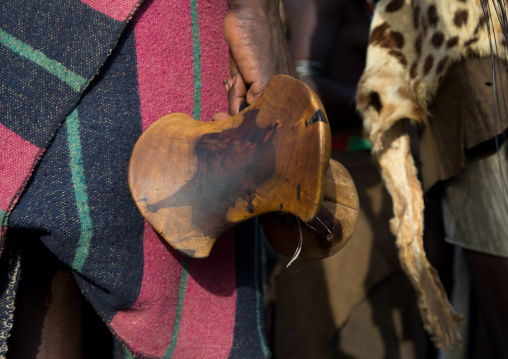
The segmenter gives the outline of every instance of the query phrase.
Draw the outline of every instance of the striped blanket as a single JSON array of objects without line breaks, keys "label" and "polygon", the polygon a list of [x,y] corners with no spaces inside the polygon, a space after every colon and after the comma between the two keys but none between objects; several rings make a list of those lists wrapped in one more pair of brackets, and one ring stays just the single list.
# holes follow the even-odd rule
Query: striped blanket
[{"label": "striped blanket", "polygon": [[138,0],[3,0],[0,4],[0,205],[2,262],[0,276],[0,321],[4,324],[0,332],[0,355],[5,354],[5,340],[11,321],[16,284],[19,279],[19,255],[13,229],[21,229],[43,243],[72,270],[83,293],[114,334],[132,354],[149,358],[257,358],[270,356],[264,337],[261,257],[262,249],[261,233],[256,222],[247,222],[223,236],[209,258],[196,260],[184,257],[165,244],[139,214],[129,194],[126,179],[129,156],[135,141],[152,122],[167,113],[182,112],[201,120],[209,120],[214,112],[227,110],[227,98],[221,81],[229,76],[227,45],[222,38],[222,21],[228,7],[223,0],[148,0],[141,5]]}]

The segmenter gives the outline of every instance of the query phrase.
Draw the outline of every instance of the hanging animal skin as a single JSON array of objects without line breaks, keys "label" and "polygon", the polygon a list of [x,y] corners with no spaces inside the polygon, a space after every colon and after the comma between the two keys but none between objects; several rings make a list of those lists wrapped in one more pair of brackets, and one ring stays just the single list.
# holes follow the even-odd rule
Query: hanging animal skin
[{"label": "hanging animal skin", "polygon": [[[143,133],[134,147],[129,164],[128,178],[131,194],[142,215],[165,240],[176,249],[191,257],[207,257],[214,243],[220,235],[242,221],[261,215],[267,237],[279,252],[289,256],[302,241],[301,258],[317,258],[329,256],[341,248],[353,234],[358,215],[359,203],[354,183],[346,169],[337,162],[330,162],[330,129],[325,112],[317,96],[302,82],[280,74],[271,80],[259,100],[236,115],[224,120],[211,122],[199,122],[182,113],[167,115],[158,120]],[[302,232],[295,227],[295,221],[317,222],[308,226]],[[288,213],[300,219],[287,220]]]}]

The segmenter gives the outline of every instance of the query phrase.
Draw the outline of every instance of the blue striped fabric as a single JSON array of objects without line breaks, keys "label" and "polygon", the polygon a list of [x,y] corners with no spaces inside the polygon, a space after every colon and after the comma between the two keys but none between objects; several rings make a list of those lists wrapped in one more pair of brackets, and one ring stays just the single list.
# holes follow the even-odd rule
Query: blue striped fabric
[{"label": "blue striped fabric", "polygon": [[[1,124],[31,143],[46,150],[18,203],[9,216],[9,228],[31,230],[57,258],[71,268],[83,293],[106,323],[110,323],[118,312],[129,310],[139,297],[144,271],[144,221],[131,199],[127,184],[127,169],[131,150],[142,131],[134,27],[108,17],[77,1],[27,1],[26,9],[13,0],[0,2],[0,92]],[[231,358],[258,358],[271,356],[264,335],[261,234],[257,221],[246,222],[236,230],[235,252],[236,278],[236,311]],[[197,18],[197,1],[191,6],[195,80],[193,113],[195,118],[201,118],[201,91],[200,40]],[[181,299],[175,310],[178,319],[184,308],[188,259],[184,259],[180,288]],[[173,329],[174,337],[163,358],[171,358],[177,344],[187,338],[178,337],[179,328],[176,324]],[[17,275],[14,267],[9,270],[15,287]],[[0,286],[0,304],[5,301]],[[164,297],[165,293],[153,292],[154,296]],[[0,328],[0,334],[6,334],[7,328]],[[5,313],[10,318],[9,312],[0,312],[0,320]],[[120,351],[125,358],[131,353]],[[17,238],[6,236],[10,242]]]},{"label": "blue striped fabric", "polygon": [[0,120],[3,125],[37,146],[44,147],[55,130],[70,112],[91,79],[98,71],[124,27],[124,23],[110,18],[96,11],[79,1],[56,1],[32,0],[21,6],[17,0],[5,0],[0,3],[0,57],[5,60],[0,62],[1,93],[2,116]]},{"label": "blue striped fabric", "polygon": [[[112,88],[107,84],[82,96],[111,53],[127,23],[110,18],[79,1],[56,1],[32,0],[21,3],[16,0],[3,0],[0,6],[0,124],[25,140],[40,148],[45,148],[50,144],[19,204],[9,216],[9,228],[26,228],[35,231],[58,258],[79,272],[84,291],[106,320],[120,309],[126,308],[136,299],[143,270],[141,238],[143,230],[143,220],[132,205],[125,181],[126,163],[130,149],[140,133],[139,100],[136,93],[131,106],[126,106],[122,88]],[[92,234],[105,229],[103,234],[117,233],[116,242],[127,243],[123,248],[111,248],[110,243],[95,244],[92,249]],[[123,71],[115,76],[129,81],[122,86],[136,88],[136,64],[127,59],[129,66],[118,64]],[[112,227],[103,214],[110,198],[122,198],[113,205],[121,209],[115,212],[114,221],[117,225]],[[106,131],[110,136],[108,142],[114,142],[115,137],[126,139],[126,143],[106,147],[109,151],[104,152],[94,144],[98,135],[104,142]],[[133,121],[138,124],[123,131],[122,123],[130,112],[138,115]],[[101,92],[105,87],[109,91],[109,97],[123,98],[111,107]],[[124,272],[114,264],[121,260],[133,267],[131,272]],[[99,102],[108,107],[109,119],[100,118]],[[107,170],[99,181],[89,174],[101,170],[101,166]],[[5,344],[1,338],[6,338],[8,328],[2,326],[0,333],[0,348]],[[112,166],[116,153],[122,153],[123,160]],[[125,242],[119,241],[128,233],[134,240]],[[13,292],[7,297],[0,293],[2,299],[14,300]],[[101,74],[92,84],[97,85],[105,75]],[[0,212],[0,218],[8,217],[3,208]],[[113,186],[119,186],[122,190],[111,192]],[[37,164],[39,158],[33,157],[33,167]],[[7,251],[1,259],[10,260]],[[131,71],[130,76],[121,75],[127,70]],[[2,318],[9,313],[4,310],[0,314]],[[56,136],[57,129],[67,120]],[[103,154],[100,164],[98,153]],[[90,117],[94,119],[83,126]],[[93,196],[89,196],[90,191],[96,191]],[[116,178],[108,177],[113,172]],[[123,84],[112,77],[112,81]],[[124,286],[127,281],[133,285]],[[132,59],[132,49],[128,56]],[[79,100],[81,105],[75,108]]]},{"label": "blue striped fabric", "polygon": [[[230,354],[230,358],[268,358],[271,354],[265,338],[264,323],[264,301],[262,293],[263,279],[263,272],[260,264],[262,263],[261,258],[263,254],[262,244],[267,242],[262,240],[263,234],[256,218],[240,224],[235,230],[235,246],[237,253],[237,261],[236,265],[237,273],[237,317],[234,336],[234,344]],[[254,255],[250,260],[246,260],[246,253],[253,253]],[[245,323],[254,323],[251,325],[245,325]]]},{"label": "blue striped fabric", "polygon": [[126,183],[128,163],[131,149],[141,133],[141,123],[137,84],[136,63],[131,61],[135,52],[135,39],[130,28],[101,73],[91,85],[77,107],[69,116],[62,130],[57,134],[10,219],[10,225],[14,227],[43,229],[48,235],[42,237],[46,246],[70,267],[83,275],[77,278],[90,300],[102,314],[105,320],[110,320],[117,310],[128,308],[137,298],[143,271],[143,255],[142,242],[144,222],[133,203]]}]

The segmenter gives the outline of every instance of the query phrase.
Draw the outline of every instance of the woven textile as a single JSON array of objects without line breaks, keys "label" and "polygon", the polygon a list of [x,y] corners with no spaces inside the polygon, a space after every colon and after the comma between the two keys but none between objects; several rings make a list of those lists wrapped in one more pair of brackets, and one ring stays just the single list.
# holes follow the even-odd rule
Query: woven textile
[{"label": "woven textile", "polygon": [[260,230],[256,222],[248,222],[223,236],[207,259],[193,260],[182,256],[167,245],[140,216],[130,196],[126,181],[129,156],[137,137],[156,119],[170,112],[183,112],[199,120],[209,120],[214,112],[227,110],[227,101],[221,81],[228,77],[228,49],[222,38],[222,21],[227,9],[225,2],[220,0],[148,1],[140,5],[137,0],[28,1],[5,0],[0,5],[0,179],[0,215],[2,219],[2,243],[15,243],[16,238],[9,235],[9,228],[22,228],[32,230],[56,256],[71,268],[82,291],[117,338],[135,355],[152,358],[257,358],[270,356],[264,338]]}]

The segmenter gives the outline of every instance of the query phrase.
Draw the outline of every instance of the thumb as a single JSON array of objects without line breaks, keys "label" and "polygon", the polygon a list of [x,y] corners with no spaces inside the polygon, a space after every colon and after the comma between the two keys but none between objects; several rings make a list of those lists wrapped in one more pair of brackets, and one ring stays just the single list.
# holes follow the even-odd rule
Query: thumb
[{"label": "thumb", "polygon": [[229,90],[228,95],[228,99],[229,105],[228,110],[231,115],[236,115],[239,111],[240,107],[245,99],[247,94],[247,88],[242,77],[240,73],[239,73],[234,76],[234,80]]},{"label": "thumb", "polygon": [[228,118],[231,117],[227,112],[218,112],[212,116],[212,121],[220,121]]}]

